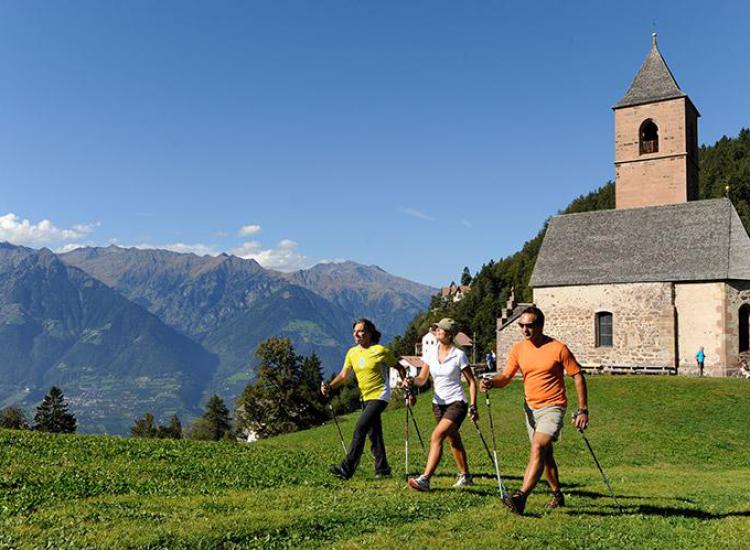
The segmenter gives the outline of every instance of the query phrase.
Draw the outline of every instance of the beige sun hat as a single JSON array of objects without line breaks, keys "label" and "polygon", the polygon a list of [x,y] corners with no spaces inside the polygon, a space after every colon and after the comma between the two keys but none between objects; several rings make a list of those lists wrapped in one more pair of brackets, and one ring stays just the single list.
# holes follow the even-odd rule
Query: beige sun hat
[{"label": "beige sun hat", "polygon": [[459,331],[459,327],[457,322],[451,318],[445,318],[442,319],[436,323],[432,324],[431,329],[440,328],[444,330],[449,333],[452,337],[452,342],[455,347],[460,347],[459,343],[456,341],[456,337]]},{"label": "beige sun hat", "polygon": [[451,334],[455,336],[458,332],[458,323],[452,319],[447,317],[442,319],[438,322],[432,325],[433,328],[440,328]]}]

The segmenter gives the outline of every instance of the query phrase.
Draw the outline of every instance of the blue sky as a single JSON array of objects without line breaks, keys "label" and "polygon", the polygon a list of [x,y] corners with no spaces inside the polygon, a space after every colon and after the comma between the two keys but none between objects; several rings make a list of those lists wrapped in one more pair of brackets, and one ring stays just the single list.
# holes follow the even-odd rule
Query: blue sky
[{"label": "blue sky", "polygon": [[225,251],[257,259],[270,268],[292,269],[327,260],[349,259],[438,287],[458,278],[465,264],[474,272],[485,262],[514,253],[555,212],[613,177],[613,104],[622,97],[649,50],[652,30],[658,31],[660,48],[679,84],[700,110],[700,142],[708,144],[750,125],[750,2],[580,2],[330,1],[198,2],[176,1],[5,1],[0,4],[0,240],[59,250],[77,245],[155,246],[209,253]]}]

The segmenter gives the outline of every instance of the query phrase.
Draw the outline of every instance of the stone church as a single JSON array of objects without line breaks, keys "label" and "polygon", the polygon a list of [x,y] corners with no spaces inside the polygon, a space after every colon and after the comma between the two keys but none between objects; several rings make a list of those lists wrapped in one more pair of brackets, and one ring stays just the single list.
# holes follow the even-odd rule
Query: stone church
[{"label": "stone church", "polygon": [[[546,333],[567,343],[582,365],[594,370],[697,373],[695,354],[701,346],[705,348],[705,375],[716,376],[732,374],[750,351],[750,238],[729,199],[698,200],[698,110],[680,88],[658,49],[654,34],[651,50],[624,97],[614,105],[615,131],[616,209],[558,216],[551,218],[531,279],[534,301],[547,315]],[[520,335],[515,320],[524,306],[520,304],[498,321],[497,356],[500,365]]]}]

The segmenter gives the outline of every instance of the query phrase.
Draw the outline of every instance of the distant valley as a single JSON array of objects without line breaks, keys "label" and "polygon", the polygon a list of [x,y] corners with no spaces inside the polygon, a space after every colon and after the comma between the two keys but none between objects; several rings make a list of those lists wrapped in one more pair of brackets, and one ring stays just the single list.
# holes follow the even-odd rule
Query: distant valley
[{"label": "distant valley", "polygon": [[82,248],[62,255],[0,242],[0,407],[16,403],[28,408],[36,404],[53,383],[62,387],[80,421],[81,431],[126,433],[134,418],[149,410],[162,419],[174,413],[185,419],[199,413],[203,400],[216,392],[230,404],[254,377],[253,354],[259,342],[273,336],[289,337],[299,354],[317,353],[328,373],[337,370],[351,341],[351,320],[362,316],[371,317],[382,330],[385,341],[402,332],[417,312],[424,310],[437,289],[396,277],[377,267],[348,262],[320,264],[306,270],[285,273],[264,269],[257,262],[228,255],[208,256],[120,247]]}]

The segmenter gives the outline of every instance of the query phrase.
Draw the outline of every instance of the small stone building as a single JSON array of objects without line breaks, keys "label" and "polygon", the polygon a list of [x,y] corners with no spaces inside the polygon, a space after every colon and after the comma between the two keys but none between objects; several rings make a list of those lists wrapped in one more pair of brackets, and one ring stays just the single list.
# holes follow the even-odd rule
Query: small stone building
[{"label": "small stone building", "polygon": [[[546,313],[546,333],[567,343],[583,366],[591,367],[624,367],[668,370],[684,374],[697,372],[695,354],[702,345],[706,352],[706,375],[725,376],[738,368],[740,360],[750,353],[750,238],[729,199],[698,200],[697,127],[698,111],[676,82],[659,51],[654,34],[651,50],[625,97],[614,106],[615,125],[616,209],[558,216],[551,218],[531,279],[535,304]],[[498,323],[498,362],[503,361],[512,344],[521,338],[514,322],[521,307]]]}]

